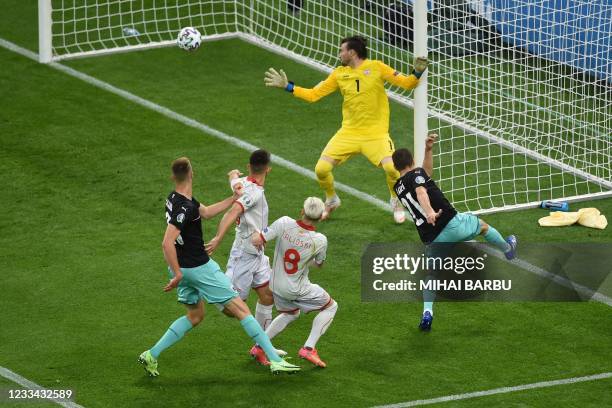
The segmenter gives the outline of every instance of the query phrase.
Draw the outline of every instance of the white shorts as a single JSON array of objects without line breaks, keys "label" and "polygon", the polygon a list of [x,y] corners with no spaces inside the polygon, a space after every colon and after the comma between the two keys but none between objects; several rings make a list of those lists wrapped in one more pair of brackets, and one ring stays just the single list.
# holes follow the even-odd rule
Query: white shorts
[{"label": "white shorts", "polygon": [[243,300],[247,300],[251,288],[257,288],[266,286],[269,284],[271,269],[268,256],[261,254],[253,254],[247,253],[240,249],[236,249],[232,248],[226,270],[226,274],[229,278],[234,288]]},{"label": "white shorts", "polygon": [[306,313],[317,310],[321,310],[327,307],[332,301],[331,296],[322,288],[316,284],[310,284],[305,295],[301,296],[294,300],[287,299],[275,293],[273,293],[275,307],[281,313],[292,313],[300,310]]}]

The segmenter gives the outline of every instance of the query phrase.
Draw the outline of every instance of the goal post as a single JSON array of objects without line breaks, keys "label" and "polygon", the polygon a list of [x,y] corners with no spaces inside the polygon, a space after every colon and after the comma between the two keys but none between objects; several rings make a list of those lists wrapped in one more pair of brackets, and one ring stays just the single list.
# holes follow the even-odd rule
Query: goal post
[{"label": "goal post", "polygon": [[437,158],[437,177],[452,202],[462,202],[470,211],[487,212],[500,208],[508,210],[533,206],[544,200],[581,200],[598,197],[610,197],[612,190],[612,94],[609,89],[612,84],[612,5],[604,0],[558,0],[550,3],[520,0],[439,0],[430,5],[429,47],[435,61],[429,76],[429,95],[430,127],[443,136],[441,149]]},{"label": "goal post", "polygon": [[[424,158],[425,142],[428,132],[428,116],[427,83],[428,72],[426,71],[421,77],[419,83],[414,92],[414,140],[413,144],[414,148],[414,158],[415,162],[418,166],[422,165]],[[420,57],[428,57],[427,35],[428,19],[427,0],[415,0],[414,5],[414,55]]]},{"label": "goal post", "polygon": [[[435,161],[435,177],[454,204],[462,210],[480,213],[534,207],[544,200],[582,200],[612,196],[611,156],[612,102],[610,91],[611,69],[612,8],[603,0],[589,0],[586,8],[577,0],[560,0],[553,2],[534,2],[522,0],[446,0],[358,1],[349,0],[301,1],[299,9],[289,9],[287,0],[252,0],[248,8],[248,40],[267,49],[326,72],[338,65],[337,52],[340,39],[346,35],[359,34],[367,37],[371,58],[382,60],[402,72],[409,73],[418,46],[417,24],[427,21],[427,50],[431,64],[426,79],[428,88],[418,87],[412,92],[390,87],[388,93],[391,99],[414,109],[416,124],[423,117],[417,110],[424,107],[428,122],[408,131],[415,135],[393,135],[398,145],[414,145],[419,155],[428,129],[440,135]],[[415,21],[424,4],[428,18]],[[418,93],[425,90],[426,103],[417,103]],[[406,13],[407,5],[410,19],[397,14]],[[581,65],[582,60],[591,61],[590,65]]]},{"label": "goal post", "polygon": [[607,0],[566,0],[544,1],[518,0],[39,0],[40,62],[171,45],[181,27],[194,26],[203,34],[203,41],[237,37],[326,73],[337,67],[340,38],[356,34],[367,37],[370,58],[379,59],[406,75],[411,70],[415,56],[427,56],[431,64],[414,92],[388,86],[389,98],[414,110],[414,128],[392,136],[398,146],[413,146],[417,165],[422,162],[427,131],[440,135],[435,154],[434,178],[459,210],[479,213],[532,207],[544,200],[582,200],[612,196],[612,4]]},{"label": "goal post", "polygon": [[39,40],[39,62],[44,63],[48,63],[52,61],[52,13],[51,0],[38,0],[38,18]]}]

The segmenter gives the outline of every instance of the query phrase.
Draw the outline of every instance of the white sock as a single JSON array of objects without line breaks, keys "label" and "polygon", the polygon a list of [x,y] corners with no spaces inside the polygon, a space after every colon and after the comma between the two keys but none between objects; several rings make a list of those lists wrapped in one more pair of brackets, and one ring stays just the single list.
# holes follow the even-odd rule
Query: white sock
[{"label": "white sock", "polygon": [[258,302],[257,301],[255,311],[255,318],[265,332],[267,326],[269,326],[272,320],[272,313],[273,305],[263,305]]},{"label": "white sock", "polygon": [[300,313],[299,310],[296,314],[286,313],[280,313],[271,323],[265,331],[269,338],[272,339],[281,332],[292,322],[299,318]]},{"label": "white sock", "polygon": [[313,325],[309,336],[304,346],[309,347],[314,349],[319,339],[326,331],[332,322],[338,308],[338,304],[334,301],[331,305],[325,309],[319,312],[313,321]]}]

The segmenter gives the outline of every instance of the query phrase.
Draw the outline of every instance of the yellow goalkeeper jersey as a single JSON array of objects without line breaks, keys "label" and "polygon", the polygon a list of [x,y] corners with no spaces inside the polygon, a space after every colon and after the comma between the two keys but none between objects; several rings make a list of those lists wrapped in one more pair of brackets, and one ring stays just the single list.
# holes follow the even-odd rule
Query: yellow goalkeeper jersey
[{"label": "yellow goalkeeper jersey", "polygon": [[339,89],[343,97],[343,112],[342,131],[348,134],[367,137],[378,136],[387,136],[389,127],[389,105],[384,86],[385,81],[406,89],[413,89],[419,83],[415,75],[403,75],[380,61],[366,59],[360,66],[354,69],[348,66],[342,66],[335,69],[328,77],[313,88],[309,89],[295,86],[293,92],[295,97],[311,102],[315,102],[327,95]]}]

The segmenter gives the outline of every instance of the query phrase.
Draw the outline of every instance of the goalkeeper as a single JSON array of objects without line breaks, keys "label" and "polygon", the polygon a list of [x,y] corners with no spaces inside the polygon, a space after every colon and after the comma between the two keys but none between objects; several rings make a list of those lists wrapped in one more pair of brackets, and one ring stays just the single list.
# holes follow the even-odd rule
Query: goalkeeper
[{"label": "goalkeeper", "polygon": [[341,202],[334,188],[333,168],[356,154],[362,154],[374,165],[384,169],[391,198],[390,203],[393,210],[395,223],[405,222],[405,213],[395,194],[393,187],[400,175],[394,167],[391,157],[394,151],[393,142],[389,135],[389,103],[384,86],[385,81],[408,90],[416,87],[420,77],[427,68],[427,59],[423,57],[416,58],[413,72],[408,76],[401,74],[380,61],[367,59],[366,40],[361,37],[356,36],[342,39],[340,47],[339,56],[342,66],[336,68],[328,77],[313,88],[309,89],[296,86],[287,77],[283,70],[277,71],[271,67],[265,74],[264,83],[268,86],[282,88],[291,93],[296,97],[311,102],[315,102],[339,89],[343,96],[343,117],[342,126],[330,140],[320,156],[315,168],[316,177],[326,196],[324,214],[322,219],[326,219],[332,211],[339,207]]}]

